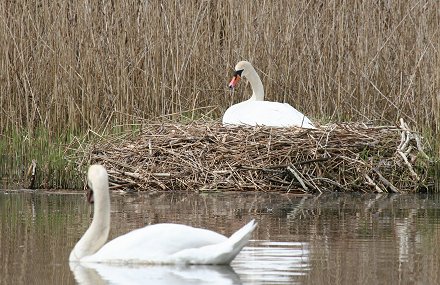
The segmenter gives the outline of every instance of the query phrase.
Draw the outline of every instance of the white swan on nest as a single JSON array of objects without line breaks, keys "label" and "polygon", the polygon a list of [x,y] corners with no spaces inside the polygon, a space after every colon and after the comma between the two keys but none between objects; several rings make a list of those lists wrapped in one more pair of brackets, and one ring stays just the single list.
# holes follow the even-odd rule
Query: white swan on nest
[{"label": "white swan on nest", "polygon": [[162,264],[229,264],[247,243],[256,225],[254,219],[228,238],[213,231],[177,224],[157,224],[138,229],[118,237],[107,243],[110,226],[110,200],[107,171],[102,165],[91,165],[88,171],[88,184],[91,190],[87,196],[89,201],[94,203],[94,215],[91,225],[70,253],[69,261],[108,263],[139,264],[139,263]]},{"label": "white swan on nest", "polygon": [[235,72],[233,77],[229,84],[229,88],[233,89],[242,77],[246,77],[250,83],[253,93],[250,99],[234,105],[227,109],[222,118],[223,125],[248,125],[253,126],[260,125],[276,127],[290,127],[315,128],[310,119],[287,103],[264,101],[264,89],[260,78],[251,63],[244,61],[239,61],[235,67]]}]

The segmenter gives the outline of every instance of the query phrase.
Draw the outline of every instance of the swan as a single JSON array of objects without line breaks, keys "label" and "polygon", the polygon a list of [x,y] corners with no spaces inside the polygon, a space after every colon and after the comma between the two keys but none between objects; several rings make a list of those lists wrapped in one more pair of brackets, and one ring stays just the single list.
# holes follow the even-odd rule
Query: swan
[{"label": "swan", "polygon": [[256,225],[255,219],[251,221],[228,238],[218,233],[208,230],[177,224],[166,223],[152,225],[137,229],[116,238],[107,243],[110,226],[110,199],[108,177],[106,169],[101,165],[91,165],[88,170],[87,179],[90,190],[87,196],[87,200],[94,203],[94,214],[92,223],[70,253],[69,262],[89,262],[123,264],[189,264],[224,265],[229,264],[247,243]]},{"label": "swan", "polygon": [[261,125],[275,127],[290,127],[315,128],[310,119],[287,103],[264,101],[264,88],[261,80],[251,63],[244,61],[239,61],[235,67],[235,72],[233,77],[229,84],[229,89],[234,89],[241,77],[246,77],[250,83],[253,93],[250,99],[234,105],[227,109],[223,116],[222,121],[223,125],[248,125],[252,126]]}]

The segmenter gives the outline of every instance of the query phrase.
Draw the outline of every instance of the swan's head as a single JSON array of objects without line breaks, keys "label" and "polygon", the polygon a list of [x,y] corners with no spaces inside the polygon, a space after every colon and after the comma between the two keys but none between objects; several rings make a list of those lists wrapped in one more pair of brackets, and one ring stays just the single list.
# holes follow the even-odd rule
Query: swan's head
[{"label": "swan's head", "polygon": [[101,165],[96,165],[98,164],[94,165],[91,165],[88,170],[87,180],[88,184],[89,190],[87,194],[87,201],[90,203],[94,203],[94,192],[96,192],[96,196],[100,197],[102,196],[100,192],[108,191],[108,175],[106,169]]},{"label": "swan's head", "polygon": [[100,165],[91,165],[88,170],[87,178],[87,182],[90,189],[87,198],[89,202],[94,202],[94,214],[92,223],[80,240],[76,244],[69,257],[69,261],[79,261],[83,258],[94,254],[104,245],[107,240],[110,227],[110,203],[108,183],[108,175],[106,169]]},{"label": "swan's head", "polygon": [[242,77],[249,77],[250,74],[256,73],[254,68],[253,67],[250,62],[246,61],[241,61],[237,63],[235,67],[235,71],[232,79],[229,84],[229,88],[233,89],[237,85],[241,78]]}]

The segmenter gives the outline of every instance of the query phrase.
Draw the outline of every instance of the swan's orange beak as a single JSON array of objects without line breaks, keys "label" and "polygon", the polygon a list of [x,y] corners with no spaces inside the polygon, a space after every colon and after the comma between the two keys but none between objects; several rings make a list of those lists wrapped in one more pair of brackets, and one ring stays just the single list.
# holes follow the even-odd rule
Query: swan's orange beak
[{"label": "swan's orange beak", "polygon": [[241,78],[242,77],[238,74],[234,74],[234,75],[229,84],[229,88],[232,89],[234,89],[236,85],[237,85]]}]

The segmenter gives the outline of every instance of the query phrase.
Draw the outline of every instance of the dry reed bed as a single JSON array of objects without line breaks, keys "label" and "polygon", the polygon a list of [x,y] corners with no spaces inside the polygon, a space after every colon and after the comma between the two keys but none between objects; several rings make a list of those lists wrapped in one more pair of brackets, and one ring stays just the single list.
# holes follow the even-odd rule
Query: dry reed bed
[{"label": "dry reed bed", "polygon": [[77,147],[74,161],[83,169],[90,163],[101,163],[108,168],[112,188],[132,188],[140,190],[168,190],[204,191],[215,190],[253,191],[279,191],[312,193],[328,191],[397,192],[415,192],[428,183],[427,171],[429,160],[423,150],[421,138],[409,129],[403,121],[401,127],[391,126],[370,126],[363,124],[334,124],[321,127],[315,130],[293,128],[243,127],[224,127],[216,123],[194,123],[186,125],[165,123],[144,125],[139,134],[127,133],[123,136],[103,138],[97,143],[81,145]]},{"label": "dry reed bed", "polygon": [[227,82],[237,61],[244,59],[251,61],[261,75],[268,100],[287,102],[314,118],[330,118],[332,122],[378,120],[385,122],[396,122],[401,117],[420,130],[426,128],[438,133],[440,129],[440,59],[438,49],[440,45],[440,1],[430,0],[388,1],[252,1],[187,0],[183,3],[175,0],[153,1],[78,1],[53,0],[30,1],[0,1],[0,64],[0,131],[27,129],[31,133],[40,126],[54,133],[64,133],[67,129],[77,133],[90,129],[96,130],[109,121],[113,124],[131,124],[137,117],[149,118],[176,113],[175,119],[186,110],[189,116],[218,118],[230,104],[247,98],[247,88],[241,86],[233,99],[227,92]]}]

